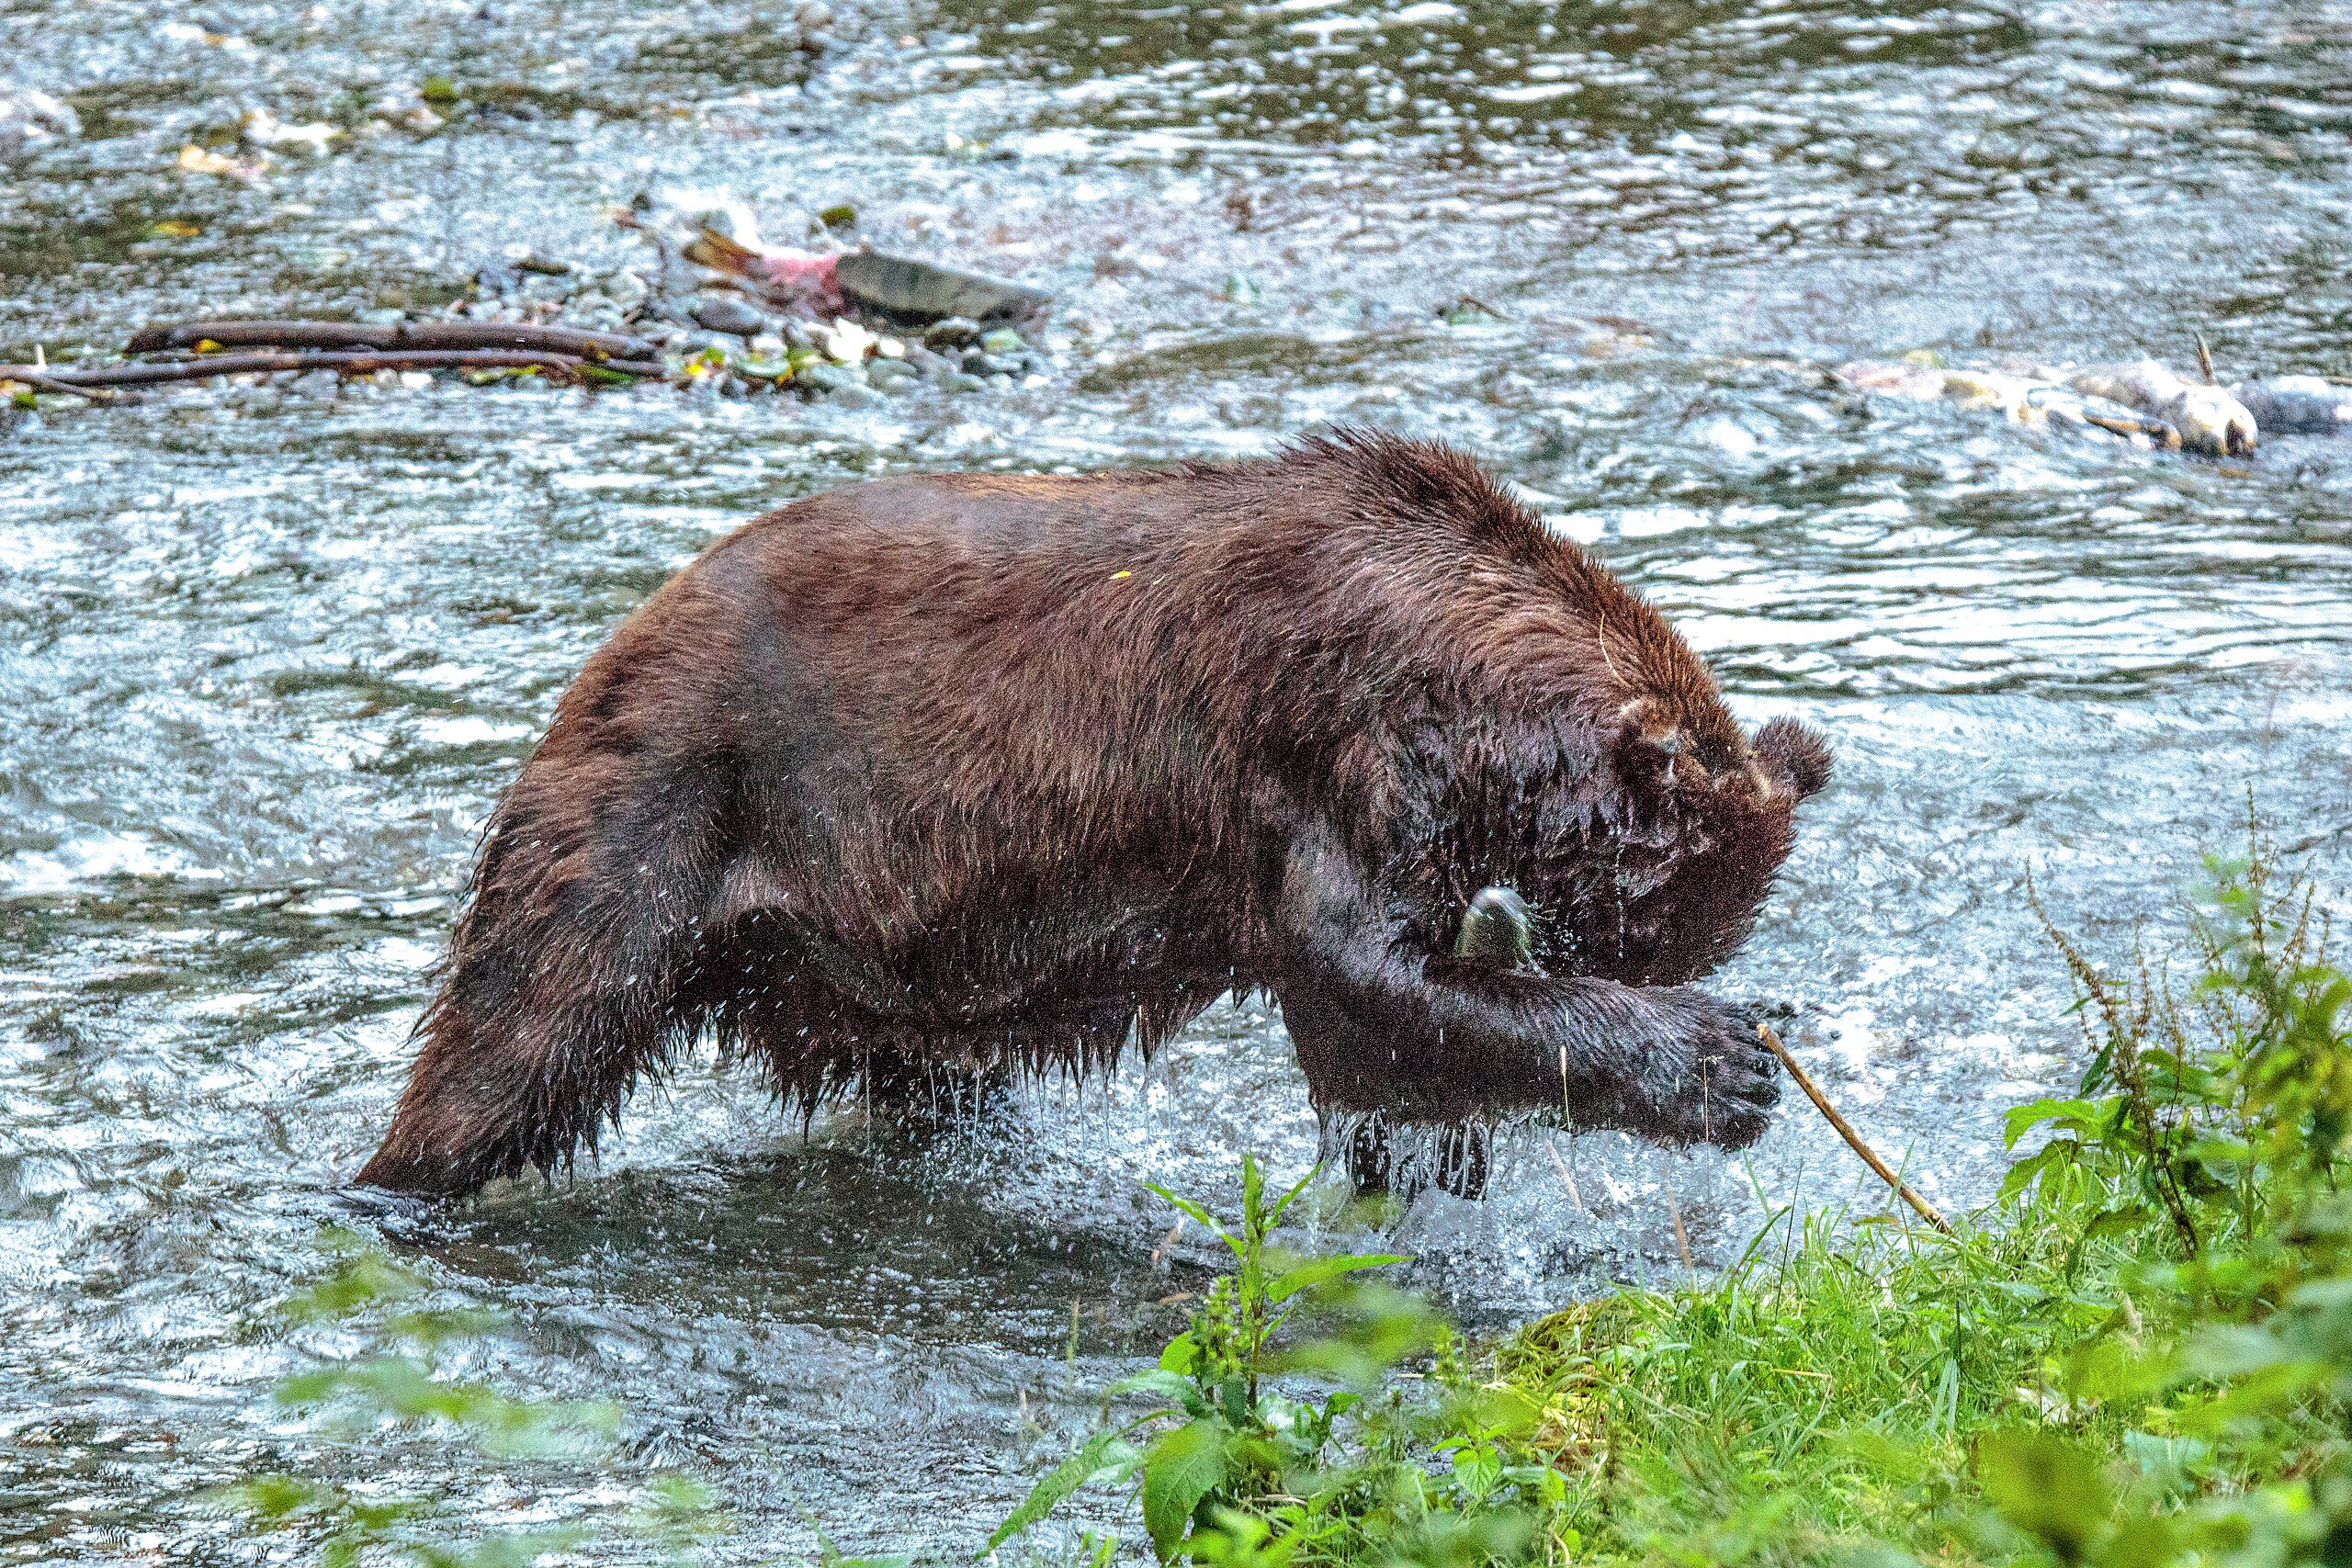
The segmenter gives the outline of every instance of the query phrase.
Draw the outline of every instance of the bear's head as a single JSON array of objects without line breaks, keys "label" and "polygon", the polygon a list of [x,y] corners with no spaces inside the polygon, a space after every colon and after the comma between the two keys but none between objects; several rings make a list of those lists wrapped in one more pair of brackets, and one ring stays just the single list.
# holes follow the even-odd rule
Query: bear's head
[{"label": "bear's head", "polygon": [[1464,910],[1479,888],[1510,888],[1528,904],[1535,960],[1552,975],[1589,975],[1638,986],[1685,985],[1715,968],[1740,946],[1793,842],[1796,806],[1826,785],[1831,770],[1830,750],[1818,732],[1789,719],[1773,720],[1748,737],[1717,703],[1706,724],[1662,724],[1654,709],[1620,712],[1606,728],[1577,723],[1510,723],[1485,728],[1440,773],[1413,880],[1438,900],[1427,912],[1427,941],[1440,953],[1455,953]]},{"label": "bear's head", "polygon": [[1644,986],[1674,986],[1698,979],[1729,957],[1746,938],[1793,841],[1795,807],[1826,785],[1832,767],[1829,747],[1820,733],[1791,719],[1776,719],[1747,738],[1718,706],[1722,725],[1660,728],[1642,714],[1629,715],[1607,749],[1617,786],[1610,799],[1615,821],[1578,844],[1562,846],[1555,869],[1539,880],[1553,896],[1535,898],[1541,916],[1538,951],[1551,967]]}]

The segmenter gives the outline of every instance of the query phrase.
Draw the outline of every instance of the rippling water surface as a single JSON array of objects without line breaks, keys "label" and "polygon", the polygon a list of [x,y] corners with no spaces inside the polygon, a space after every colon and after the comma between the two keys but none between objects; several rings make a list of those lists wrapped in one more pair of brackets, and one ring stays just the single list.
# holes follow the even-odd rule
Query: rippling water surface
[{"label": "rippling water surface", "polygon": [[[1726,991],[1797,1009],[1790,1036],[1863,1125],[1951,1204],[1988,1190],[2000,1108],[2077,1070],[2065,988],[2023,896],[2031,871],[2054,918],[2114,956],[2256,805],[2292,840],[2352,819],[2352,446],[2289,439],[2228,468],[2064,440],[1946,408],[1862,401],[1824,374],[1845,358],[1914,351],[2186,360],[2202,331],[2225,371],[2352,372],[2352,8],[2334,5],[1323,4],[1155,6],[972,0],[840,12],[813,50],[791,14],[727,4],[0,5],[7,80],[72,96],[86,132],[0,181],[0,349],[58,355],[174,315],[431,307],[508,245],[606,262],[627,250],[609,207],[662,181],[741,190],[783,231],[843,200],[876,243],[1017,275],[1059,293],[1050,385],[1001,395],[909,394],[875,412],[667,392],[195,389],[130,408],[0,418],[0,1555],[38,1562],[247,1561],[259,1555],[197,1500],[241,1471],[288,1465],[448,1494],[489,1521],[569,1516],[657,1462],[695,1466],[739,1508],[744,1561],[814,1546],[967,1553],[1089,1410],[1083,1393],[1175,1327],[1206,1255],[1153,1256],[1166,1222],[1140,1179],[1216,1192],[1244,1149],[1303,1171],[1314,1124],[1277,1019],[1224,1006],[1158,1062],[922,1145],[846,1115],[801,1132],[746,1077],[695,1062],[578,1179],[371,1228],[446,1293],[511,1315],[479,1363],[511,1388],[624,1400],[632,1439],[607,1479],[513,1471],[421,1439],[323,1450],[266,1400],[306,1350],[266,1310],[318,1263],[311,1238],[385,1121],[478,826],[587,650],[694,550],[755,510],[886,469],[1069,467],[1253,451],[1329,419],[1363,420],[1467,445],[1666,607],[1715,663],[1744,717],[1800,713],[1835,737],[1840,770]],[[1537,1134],[1506,1139],[1492,1202],[1429,1201],[1404,1222],[1420,1282],[1487,1327],[1675,1263],[1660,1184],[1671,1181],[1706,1258],[1735,1253],[1770,1203],[1877,1202],[1815,1119],[1794,1107],[1745,1164],[1564,1139],[1596,1213],[1572,1210]],[[254,185],[175,169],[183,143],[220,141],[247,109],[327,118],[435,74],[460,91],[446,123],[283,156]],[[2352,835],[2299,857],[2345,886]]]}]

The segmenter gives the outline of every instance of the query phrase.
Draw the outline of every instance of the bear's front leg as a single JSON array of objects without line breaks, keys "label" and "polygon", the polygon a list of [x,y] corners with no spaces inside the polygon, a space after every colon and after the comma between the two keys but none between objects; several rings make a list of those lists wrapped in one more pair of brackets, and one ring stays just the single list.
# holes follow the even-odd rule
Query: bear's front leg
[{"label": "bear's front leg", "polygon": [[1546,1108],[1559,1110],[1579,1125],[1616,1127],[1663,1142],[1743,1147],[1762,1135],[1779,1092],[1776,1066],[1747,1015],[1691,987],[1636,987],[1591,977],[1521,975],[1449,960],[1421,949],[1409,936],[1408,919],[1333,834],[1317,829],[1295,847],[1285,871],[1276,916],[1284,950],[1275,989],[1316,1101],[1326,1108],[1385,1111],[1393,1121],[1438,1122]]}]

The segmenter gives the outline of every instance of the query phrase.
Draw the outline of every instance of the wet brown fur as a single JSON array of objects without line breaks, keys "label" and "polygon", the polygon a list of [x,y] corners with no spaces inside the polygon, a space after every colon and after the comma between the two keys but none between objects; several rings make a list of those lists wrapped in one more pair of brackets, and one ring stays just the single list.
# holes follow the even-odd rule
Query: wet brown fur
[{"label": "wet brown fur", "polygon": [[[1132,1036],[1147,1053],[1225,990],[1261,987],[1280,997],[1317,1104],[1439,1121],[1570,1100],[1577,1116],[1667,1137],[1742,1142],[1759,1132],[1770,1074],[1739,1055],[1737,1018],[1683,987],[1737,945],[1791,843],[1792,805],[1827,774],[1819,739],[1785,722],[1743,737],[1703,665],[1655,610],[1451,449],[1357,432],[1312,440],[1265,461],[1070,478],[901,477],[819,496],[761,517],[714,546],[617,629],[560,702],[547,735],[493,815],[406,1095],[363,1183],[436,1193],[568,1161],[618,1113],[630,1085],[707,1027],[762,1062],[806,1105],[861,1084],[888,1092],[934,1069],[1106,1066]],[[1516,886],[1538,910],[1545,979],[1469,970],[1445,954],[1468,897],[1493,882]]]}]

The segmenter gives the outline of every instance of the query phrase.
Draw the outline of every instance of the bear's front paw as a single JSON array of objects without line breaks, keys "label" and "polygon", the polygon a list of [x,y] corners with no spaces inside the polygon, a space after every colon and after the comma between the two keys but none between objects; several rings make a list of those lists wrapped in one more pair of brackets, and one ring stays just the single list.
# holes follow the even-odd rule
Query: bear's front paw
[{"label": "bear's front paw", "polygon": [[1664,1020],[1669,1038],[1652,1050],[1639,1067],[1635,1088],[1637,1130],[1666,1143],[1702,1143],[1736,1150],[1755,1143],[1770,1126],[1770,1111],[1780,1097],[1779,1066],[1746,1010],[1717,1002],[1696,990],[1676,990]]}]

